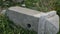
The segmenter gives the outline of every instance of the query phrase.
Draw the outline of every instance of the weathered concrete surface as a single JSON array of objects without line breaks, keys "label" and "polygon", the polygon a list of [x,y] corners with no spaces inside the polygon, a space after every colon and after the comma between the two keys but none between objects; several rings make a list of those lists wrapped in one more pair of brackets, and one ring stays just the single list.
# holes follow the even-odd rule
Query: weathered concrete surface
[{"label": "weathered concrete surface", "polygon": [[57,14],[56,16],[56,12],[52,11],[54,12],[51,12],[47,14],[41,16],[39,20],[39,25],[38,30],[38,34],[56,34],[59,30],[59,18]]},{"label": "weathered concrete surface", "polygon": [[55,11],[45,13],[33,10],[25,8],[17,7],[13,7],[9,8],[6,12],[7,17],[8,16],[11,21],[12,21],[17,25],[19,25],[24,28],[27,29],[36,31],[38,34],[56,34],[59,30],[59,18]]},{"label": "weathered concrete surface", "polygon": [[[13,22],[23,27],[24,28],[31,30],[31,29],[35,31],[38,31],[38,28],[39,18],[37,18],[41,16],[36,17],[35,13],[36,14],[37,14],[41,13],[34,10],[27,9],[19,7],[11,7],[13,8],[9,8],[9,11],[8,9],[6,13],[7,15],[10,19],[10,20],[15,21]],[[29,29],[28,24],[32,25],[31,26]]]}]

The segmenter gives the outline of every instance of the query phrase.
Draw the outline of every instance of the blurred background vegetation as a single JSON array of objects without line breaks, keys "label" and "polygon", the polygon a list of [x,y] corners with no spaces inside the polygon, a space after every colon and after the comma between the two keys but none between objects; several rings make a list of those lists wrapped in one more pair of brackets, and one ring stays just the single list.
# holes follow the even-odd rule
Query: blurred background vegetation
[{"label": "blurred background vegetation", "polygon": [[56,10],[59,16],[60,16],[60,0],[24,0],[20,2],[16,2],[19,0],[0,0],[0,9],[1,7],[0,11],[3,9],[7,9],[8,7],[15,6],[22,6],[22,4],[26,5],[24,7],[36,10],[46,12],[47,11]]}]

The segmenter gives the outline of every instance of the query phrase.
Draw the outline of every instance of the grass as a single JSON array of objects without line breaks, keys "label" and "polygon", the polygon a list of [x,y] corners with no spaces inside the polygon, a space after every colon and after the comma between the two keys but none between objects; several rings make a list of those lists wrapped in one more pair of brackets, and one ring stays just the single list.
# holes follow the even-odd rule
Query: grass
[{"label": "grass", "polygon": [[36,32],[27,30],[22,28],[23,27],[17,26],[5,16],[4,15],[0,15],[0,34],[38,34]]}]

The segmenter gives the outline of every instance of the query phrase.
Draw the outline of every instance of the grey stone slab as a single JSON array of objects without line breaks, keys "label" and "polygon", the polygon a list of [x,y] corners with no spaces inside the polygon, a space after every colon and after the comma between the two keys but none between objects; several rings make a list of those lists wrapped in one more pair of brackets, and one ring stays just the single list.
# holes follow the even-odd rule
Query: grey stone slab
[{"label": "grey stone slab", "polygon": [[28,15],[32,15],[30,16],[41,13],[34,10],[25,8],[19,7],[15,6],[17,7],[13,7],[9,8],[9,10],[13,10],[17,12],[22,13]]},{"label": "grey stone slab", "polygon": [[56,34],[59,30],[59,18],[57,14],[56,15],[56,11],[53,11],[45,13],[33,10],[25,8],[17,7],[13,7],[9,8],[6,12],[7,17],[8,16],[10,20],[14,22],[15,24],[20,26],[24,28],[24,29],[33,30],[37,32],[37,34]]},{"label": "grey stone slab", "polygon": [[[21,9],[19,13],[18,11],[7,10],[6,14],[7,12],[7,15],[10,19],[11,20],[18,25],[22,26],[23,28],[31,30],[31,29],[37,32],[38,28],[39,18],[37,17],[32,16],[34,15],[28,14],[27,16],[27,13],[22,14],[24,13],[20,13],[21,11]],[[31,26],[29,29],[28,24],[32,25]],[[26,11],[25,10],[25,12],[26,12]],[[32,13],[32,12],[31,11],[31,13]],[[34,14],[35,14],[35,13],[34,12]]]}]

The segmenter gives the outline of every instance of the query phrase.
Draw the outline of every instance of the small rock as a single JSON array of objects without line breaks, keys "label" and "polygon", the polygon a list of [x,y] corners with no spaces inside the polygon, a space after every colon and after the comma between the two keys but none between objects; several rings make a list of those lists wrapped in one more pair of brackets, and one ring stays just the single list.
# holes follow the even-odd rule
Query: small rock
[{"label": "small rock", "polygon": [[1,14],[5,14],[6,10],[2,10]]}]

